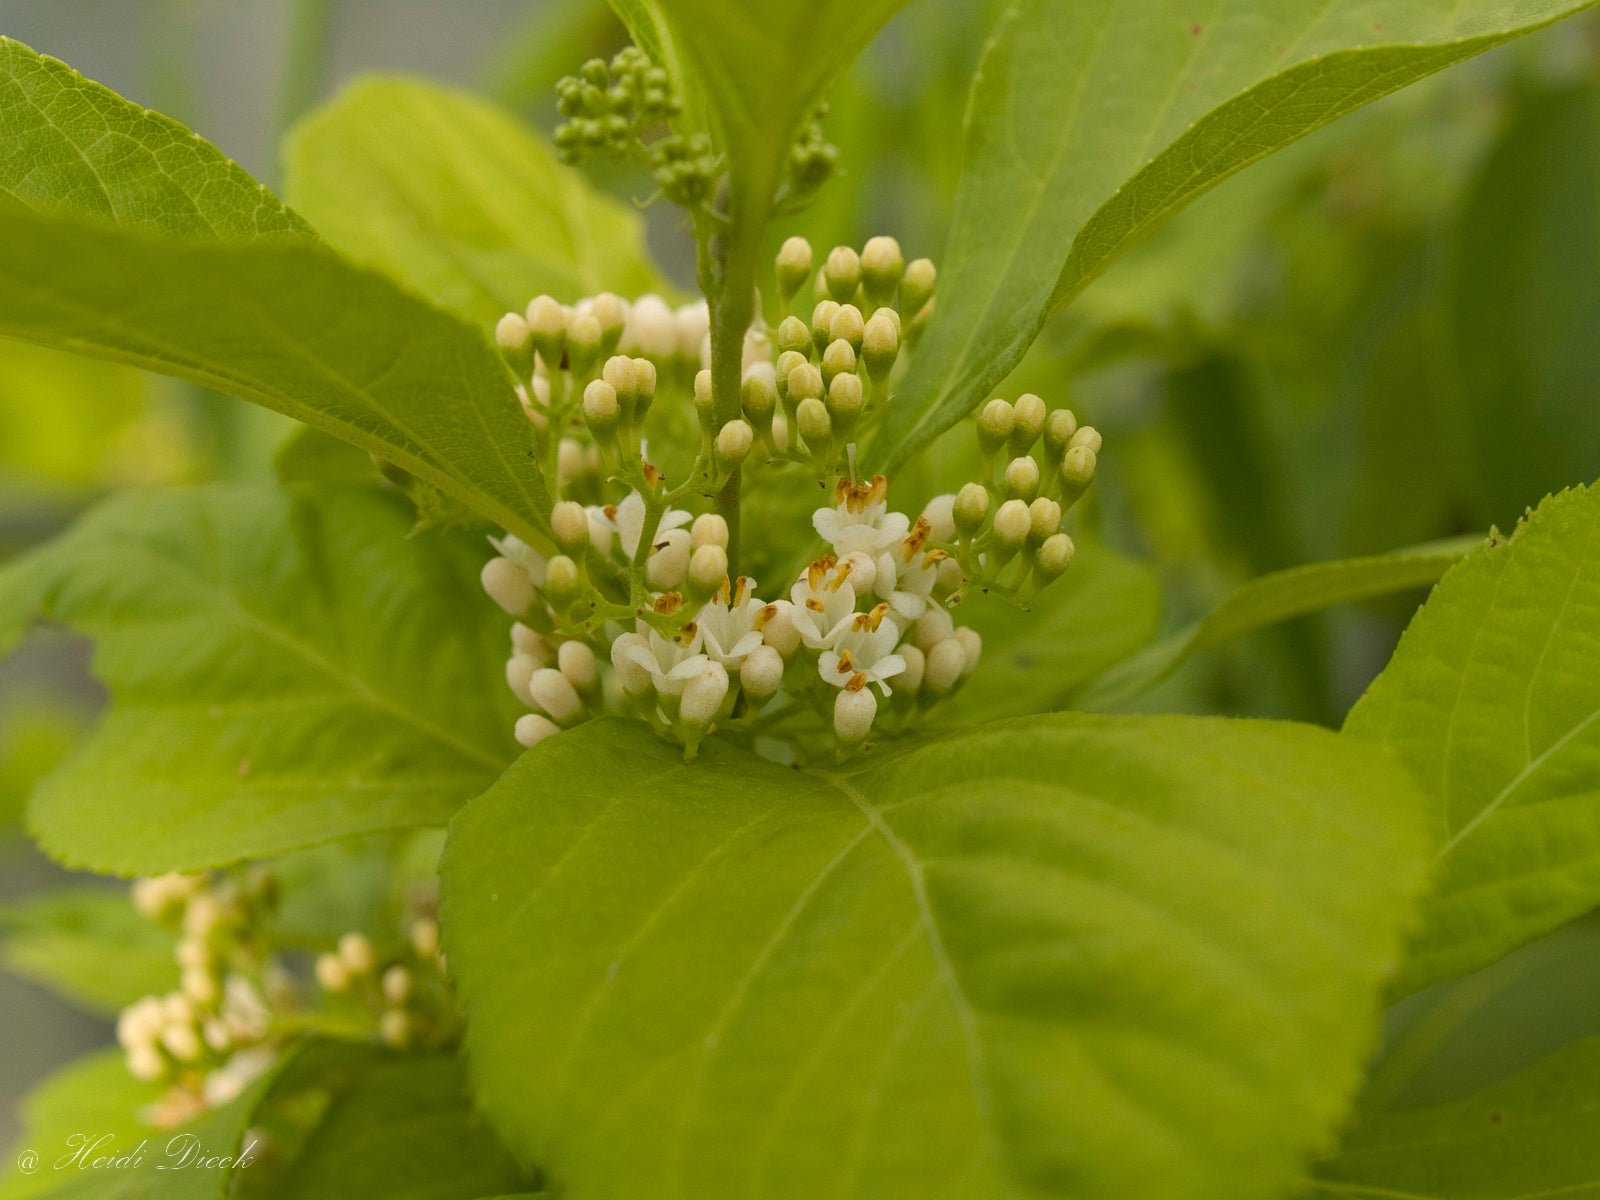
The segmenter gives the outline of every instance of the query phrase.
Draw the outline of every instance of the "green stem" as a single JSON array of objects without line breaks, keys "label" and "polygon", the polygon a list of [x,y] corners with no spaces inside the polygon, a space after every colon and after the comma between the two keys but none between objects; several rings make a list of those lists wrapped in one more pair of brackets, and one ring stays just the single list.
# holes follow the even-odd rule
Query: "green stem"
[{"label": "green stem", "polygon": [[[726,229],[714,229],[708,217],[699,216],[696,225],[701,286],[706,287],[711,320],[712,384],[716,428],[741,416],[742,363],[744,339],[754,314],[755,248],[744,243],[751,238],[759,246],[760,226],[753,232],[736,220]],[[728,523],[730,575],[738,577],[740,556],[740,471],[734,470],[715,499],[715,510]]]}]

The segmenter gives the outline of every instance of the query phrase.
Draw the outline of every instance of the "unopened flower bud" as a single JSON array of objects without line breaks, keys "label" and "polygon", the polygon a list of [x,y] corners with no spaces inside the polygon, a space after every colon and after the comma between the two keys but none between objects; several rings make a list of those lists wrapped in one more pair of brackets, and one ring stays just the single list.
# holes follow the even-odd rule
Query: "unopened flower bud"
[{"label": "unopened flower bud", "polygon": [[916,622],[913,632],[915,645],[926,653],[930,653],[935,645],[944,640],[953,636],[954,626],[952,618],[946,610],[938,608],[931,608]]},{"label": "unopened flower bud", "polygon": [[[624,355],[614,355],[606,360],[602,369],[601,379],[611,387],[625,419],[631,419],[638,397],[638,373],[635,359]],[[587,388],[584,396],[587,401],[588,392]]]},{"label": "unopened flower bud", "polygon": [[935,542],[949,542],[955,539],[956,529],[954,510],[956,499],[955,494],[947,493],[933,497],[925,506],[921,515],[929,524],[929,538]]},{"label": "unopened flower bud", "polygon": [[421,919],[412,924],[409,935],[413,949],[419,957],[425,960],[430,959],[438,954],[440,945],[438,924],[430,919]]},{"label": "unopened flower bud", "polygon": [[533,346],[531,332],[524,316],[518,313],[508,312],[499,319],[495,331],[496,342],[503,355],[519,376],[526,375],[533,369]]},{"label": "unopened flower bud", "polygon": [[980,449],[986,460],[1003,446],[1009,438],[1015,423],[1014,411],[1011,405],[1003,399],[992,399],[981,410],[978,421],[978,438]]},{"label": "unopened flower bud", "polygon": [[833,315],[829,325],[829,344],[839,341],[843,341],[850,345],[853,352],[860,352],[864,344],[865,323],[861,312],[854,304],[843,304]]},{"label": "unopened flower bud", "polygon": [[691,527],[691,546],[696,549],[706,546],[718,546],[724,549],[728,548],[730,535],[727,522],[720,514],[707,512],[696,517]]},{"label": "unopened flower bud", "polygon": [[519,718],[514,726],[514,735],[517,742],[525,748],[532,748],[547,738],[559,732],[561,728],[542,714],[528,713]]},{"label": "unopened flower bud", "polygon": [[525,321],[534,345],[547,369],[553,372],[561,365],[567,337],[568,315],[562,305],[549,295],[541,295],[529,302],[525,314]]},{"label": "unopened flower bud", "polygon": [[709,437],[716,431],[714,391],[711,372],[704,368],[696,374],[693,385],[693,401],[702,431]]},{"label": "unopened flower bud", "polygon": [[126,1058],[126,1066],[131,1076],[141,1082],[154,1082],[163,1078],[167,1071],[166,1060],[153,1045],[142,1044],[129,1049]]},{"label": "unopened flower bud", "polygon": [[692,552],[690,535],[686,530],[676,529],[662,534],[661,539],[651,551],[646,563],[646,580],[652,590],[660,592],[677,589],[684,582]]},{"label": "unopened flower bud", "polygon": [[788,374],[787,385],[788,396],[791,404],[798,404],[807,399],[821,399],[824,394],[824,384],[820,370],[813,364],[807,362],[799,364]]},{"label": "unopened flower bud", "polygon": [[860,258],[862,281],[868,297],[874,304],[883,305],[892,302],[905,269],[905,262],[899,243],[893,237],[879,236],[870,239],[863,248]]},{"label": "unopened flower bud", "polygon": [[688,363],[698,363],[702,348],[709,335],[709,310],[706,302],[701,300],[679,307],[674,314],[677,328],[677,358]]},{"label": "unopened flower bud", "polygon": [[1060,459],[1078,428],[1077,420],[1074,413],[1069,409],[1057,409],[1050,413],[1047,419],[1043,434],[1046,451],[1052,459]]},{"label": "unopened flower bud", "polygon": [[1008,443],[1009,454],[1019,456],[1029,452],[1043,429],[1046,421],[1047,411],[1041,398],[1031,393],[1025,393],[1013,403],[1014,424]]},{"label": "unopened flower bud", "polygon": [[956,496],[951,513],[957,532],[966,539],[974,536],[987,516],[990,504],[990,495],[984,485],[974,482],[969,482],[962,487]]},{"label": "unopened flower bud", "polygon": [[966,672],[966,650],[954,635],[940,641],[928,651],[924,680],[925,687],[935,695],[942,696],[951,692]]},{"label": "unopened flower bud", "polygon": [[671,361],[678,347],[679,336],[676,316],[664,299],[657,295],[649,294],[641,297],[631,306],[622,343],[643,356],[659,362]]},{"label": "unopened flower bud", "polygon": [[[848,583],[858,597],[866,596],[872,591],[878,579],[879,574],[876,560],[870,555],[862,551],[852,551],[841,558],[838,564],[839,568],[848,570]],[[893,583],[890,579],[885,583]]]},{"label": "unopened flower bud", "polygon": [[834,429],[842,436],[849,434],[861,412],[864,401],[863,386],[860,377],[854,374],[845,373],[836,375],[829,386],[826,407]]},{"label": "unopened flower bud", "polygon": [[383,1012],[379,1020],[379,1034],[385,1044],[395,1049],[403,1049],[410,1043],[413,1027],[409,1014],[397,1007]]},{"label": "unopened flower bud", "polygon": [[1102,436],[1094,426],[1081,426],[1071,437],[1068,444],[1069,448],[1086,447],[1098,456],[1104,442]]},{"label": "unopened flower bud", "polygon": [[741,465],[748,456],[753,445],[754,431],[751,424],[741,419],[735,419],[723,425],[716,438],[715,451],[718,464],[725,469],[733,469]]},{"label": "unopened flower bud", "polygon": [[531,579],[525,569],[506,557],[496,557],[489,560],[482,569],[480,579],[484,591],[500,608],[510,615],[519,616],[527,611],[535,599],[535,590]]},{"label": "unopened flower bud", "polygon": [[653,681],[649,671],[632,657],[631,650],[642,649],[648,652],[649,642],[641,635],[634,632],[620,634],[613,642],[611,648],[611,661],[626,694],[632,698],[642,697],[652,689]]},{"label": "unopened flower bud", "polygon": [[854,372],[856,368],[856,354],[849,342],[841,339],[830,343],[824,353],[821,368],[822,376],[825,384],[831,383],[838,376]]},{"label": "unopened flower bud", "polygon": [[713,660],[707,660],[706,665],[686,682],[681,697],[679,714],[682,721],[692,726],[706,726],[714,719],[729,689],[729,679],[725,666]]},{"label": "unopened flower bud", "polygon": [[869,375],[876,383],[887,379],[897,359],[900,345],[900,328],[892,318],[893,310],[880,309],[864,325],[862,347],[862,358]]},{"label": "unopened flower bud", "polygon": [[791,314],[779,324],[776,336],[776,344],[779,352],[792,351],[808,355],[813,345],[813,339],[811,330],[804,320],[797,316]]},{"label": "unopened flower bud", "polygon": [[532,657],[537,660],[536,666],[548,665],[552,656],[550,643],[543,635],[519,621],[513,623],[511,634],[512,645],[515,653]]},{"label": "unopened flower bud", "polygon": [[810,277],[813,265],[813,250],[806,238],[795,236],[785,240],[778,253],[775,264],[776,277],[780,296],[786,302],[794,296]]},{"label": "unopened flower bud", "polygon": [[908,321],[918,316],[933,296],[936,278],[936,269],[930,259],[920,258],[908,264],[900,281],[899,296],[899,309],[903,316]]},{"label": "unopened flower bud", "polygon": [[627,304],[614,293],[602,292],[594,297],[590,303],[589,311],[598,324],[601,332],[601,354],[612,355],[617,348],[623,335],[629,310]]},{"label": "unopened flower bud", "polygon": [[760,703],[774,695],[780,687],[784,672],[784,661],[778,650],[769,644],[762,644],[746,656],[740,666],[740,683],[747,697],[753,702]]},{"label": "unopened flower bud", "polygon": [[702,603],[716,593],[726,579],[729,565],[727,551],[719,545],[703,545],[693,550],[690,559],[686,583],[691,600]]},{"label": "unopened flower bud", "polygon": [[849,246],[836,246],[829,254],[823,269],[823,280],[830,296],[840,303],[847,302],[854,296],[862,281],[862,262],[856,251]]},{"label": "unopened flower bud", "polygon": [[1022,546],[1026,539],[1031,523],[1028,506],[1022,499],[1009,499],[1000,505],[994,517],[994,533],[996,541],[1002,548],[1014,551]]},{"label": "unopened flower bud", "polygon": [[1046,497],[1038,497],[1029,505],[1030,525],[1028,543],[1036,547],[1058,531],[1062,517],[1062,510],[1060,504],[1054,500]]},{"label": "unopened flower bud", "polygon": [[924,680],[926,665],[926,654],[914,644],[906,643],[897,648],[896,653],[900,655],[905,664],[905,668],[895,680],[895,694],[904,694],[909,697],[914,697],[921,689]]},{"label": "unopened flower bud", "polygon": [[555,542],[564,553],[576,556],[589,545],[589,516],[583,506],[574,501],[566,500],[555,504],[551,516],[551,528]]},{"label": "unopened flower bud", "polygon": [[[607,381],[596,379],[587,384],[583,395],[582,409],[585,422],[597,442],[604,445],[614,438],[621,416],[621,408],[616,390]],[[625,359],[612,359],[616,361],[631,362]]]},{"label": "unopened flower bud", "polygon": [[1007,496],[1029,501],[1037,492],[1040,484],[1041,474],[1036,460],[1029,455],[1013,459],[1007,464],[1002,478],[1003,488]]},{"label": "unopened flower bud", "polygon": [[160,1039],[161,1044],[178,1062],[191,1062],[199,1058],[203,1048],[196,1028],[191,1024],[170,1024],[163,1029]]},{"label": "unopened flower bud", "polygon": [[215,976],[209,969],[199,966],[192,966],[184,969],[181,973],[180,990],[198,1006],[204,1008],[214,1004],[219,997],[219,987]]},{"label": "unopened flower bud", "polygon": [[982,644],[982,637],[976,630],[966,626],[955,629],[954,638],[962,649],[964,656],[962,675],[970,675],[977,667],[981,658]]},{"label": "unopened flower bud", "polygon": [[794,609],[791,601],[779,600],[770,605],[757,617],[757,623],[762,633],[765,644],[772,646],[785,660],[793,655],[800,645],[801,635],[794,618]]},{"label": "unopened flower bud", "polygon": [[604,333],[597,319],[591,312],[574,315],[568,329],[567,342],[568,363],[572,374],[577,378],[589,377],[603,350]]},{"label": "unopened flower bud", "polygon": [[832,339],[831,332],[833,319],[840,309],[840,305],[836,300],[825,299],[818,302],[813,311],[811,322],[813,345],[817,353],[821,353]]},{"label": "unopened flower bud", "polygon": [[340,937],[337,944],[337,953],[340,960],[352,975],[363,975],[368,973],[374,968],[375,958],[372,944],[366,936],[358,932],[348,932]]},{"label": "unopened flower bud", "polygon": [[413,979],[410,972],[404,967],[397,964],[387,968],[382,977],[381,988],[385,999],[392,1005],[402,1005],[411,995],[413,988]]},{"label": "unopened flower bud", "polygon": [[552,605],[562,611],[578,598],[582,589],[582,575],[575,561],[566,555],[557,555],[550,559],[546,567],[545,591]]},{"label": "unopened flower bud", "polygon": [[557,449],[557,491],[566,491],[572,483],[583,476],[587,472],[587,467],[584,444],[576,439],[568,437],[560,440]]},{"label": "unopened flower bud", "polygon": [[1060,471],[1064,499],[1070,503],[1085,491],[1094,478],[1097,468],[1097,457],[1095,451],[1086,445],[1076,445],[1069,448],[1062,460]]},{"label": "unopened flower bud", "polygon": [[350,975],[348,969],[337,955],[326,953],[318,956],[314,969],[315,978],[320,987],[331,993],[340,993],[348,989],[350,982]]},{"label": "unopened flower bud", "polygon": [[575,722],[582,713],[582,701],[573,685],[560,670],[553,668],[543,668],[534,673],[530,680],[529,691],[536,706],[558,725],[566,726]]},{"label": "unopened flower bud", "polygon": [[859,745],[867,736],[875,719],[877,708],[876,698],[870,688],[864,686],[855,691],[847,687],[841,689],[836,697],[834,709],[834,731],[840,742],[847,746]]},{"label": "unopened flower bud", "polygon": [[762,372],[751,372],[743,381],[741,388],[741,406],[746,418],[754,430],[770,440],[770,429],[778,400],[777,391],[773,378]]},{"label": "unopened flower bud", "polygon": [[558,650],[557,659],[558,669],[579,693],[591,694],[597,689],[599,680],[596,657],[592,648],[582,641],[569,640],[562,643]]},{"label": "unopened flower bud", "polygon": [[1070,536],[1064,533],[1056,533],[1045,540],[1036,554],[1034,568],[1042,583],[1047,583],[1063,574],[1071,562],[1075,552],[1075,545]]},{"label": "unopened flower bud", "polygon": [[633,359],[636,375],[636,394],[634,416],[635,421],[642,421],[653,401],[656,393],[658,378],[656,365],[650,360],[643,358]]},{"label": "unopened flower bud", "polygon": [[800,401],[797,412],[798,431],[809,448],[819,453],[827,449],[831,439],[831,420],[826,406],[821,400],[814,397],[808,397]]}]

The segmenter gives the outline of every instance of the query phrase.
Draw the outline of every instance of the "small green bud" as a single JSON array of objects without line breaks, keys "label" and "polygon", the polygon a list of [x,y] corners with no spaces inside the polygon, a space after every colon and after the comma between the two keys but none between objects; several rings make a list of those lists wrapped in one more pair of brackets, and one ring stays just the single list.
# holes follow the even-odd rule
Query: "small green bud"
[{"label": "small green bud", "polygon": [[580,554],[589,544],[589,523],[588,516],[582,505],[570,500],[564,500],[554,506],[551,517],[551,527],[554,540],[563,553],[575,556]]},{"label": "small green bud", "polygon": [[797,412],[797,419],[800,435],[814,452],[824,452],[830,444],[832,431],[830,418],[826,406],[820,398],[806,397],[800,401]]},{"label": "small green bud", "polygon": [[1013,407],[1003,399],[992,399],[981,410],[978,421],[978,439],[980,450],[987,460],[1005,444],[1014,428],[1015,418]]},{"label": "small green bud", "polygon": [[603,445],[613,438],[621,418],[621,408],[615,387],[603,380],[593,380],[586,387],[583,395],[582,410],[585,422],[596,441]]},{"label": "small green bud", "polygon": [[582,589],[582,577],[576,562],[565,554],[551,557],[546,566],[545,593],[553,607],[559,612],[569,608],[578,598]]},{"label": "small green bud", "polygon": [[[624,422],[632,423],[638,397],[638,375],[635,360],[627,356],[615,355],[605,361],[600,378],[612,388]],[[584,397],[587,402],[587,389]]]},{"label": "small green bud", "polygon": [[808,399],[816,399],[820,401],[824,393],[823,376],[816,366],[807,361],[794,367],[790,372],[787,378],[788,395],[792,403],[802,403]]},{"label": "small green bud", "polygon": [[1068,534],[1058,532],[1047,538],[1039,548],[1035,558],[1034,570],[1041,583],[1047,583],[1062,575],[1070,564],[1075,553],[1075,544]]},{"label": "small green bud", "polygon": [[813,264],[813,251],[809,242],[803,237],[790,237],[782,245],[776,258],[775,267],[779,295],[786,304],[800,289],[810,276]]},{"label": "small green bud", "polygon": [[900,341],[899,327],[896,320],[892,319],[893,309],[880,309],[865,323],[861,354],[869,376],[875,382],[880,383],[888,378],[898,357]]},{"label": "small green bud", "polygon": [[1097,455],[1086,445],[1078,445],[1069,448],[1061,463],[1060,471],[1064,501],[1070,503],[1080,497],[1093,480],[1097,467]]},{"label": "small green bud", "polygon": [[549,370],[554,371],[560,367],[564,353],[567,336],[567,314],[562,305],[547,294],[533,298],[527,306],[525,318],[535,348]]},{"label": "small green bud", "polygon": [[741,386],[741,407],[746,417],[757,431],[764,431],[769,427],[778,402],[775,384],[762,372],[753,372],[745,377]]},{"label": "small green bud", "polygon": [[1025,393],[1014,402],[1014,426],[1008,442],[1008,450],[1014,456],[1029,453],[1045,425],[1047,410],[1041,398],[1031,393]]},{"label": "small green bud", "polygon": [[1004,470],[1002,479],[1004,491],[1008,497],[1030,500],[1037,494],[1041,478],[1041,472],[1036,460],[1029,456],[1021,456],[1010,461]]},{"label": "small green bud", "polygon": [[1064,453],[1078,427],[1077,419],[1071,409],[1057,409],[1049,414],[1044,430],[1044,444],[1047,452],[1051,459],[1059,459]]},{"label": "small green bud", "polygon": [[1068,444],[1069,450],[1074,448],[1085,447],[1098,456],[1103,444],[1102,435],[1092,426],[1085,425],[1079,428],[1071,437]]},{"label": "small green bud", "polygon": [[780,352],[797,352],[809,355],[813,342],[812,331],[799,316],[790,315],[781,322],[777,330],[776,343]]},{"label": "small green bud", "polygon": [[846,374],[854,374],[856,367],[856,353],[848,341],[841,339],[830,343],[823,355],[821,373],[825,384],[831,384],[836,377]]},{"label": "small green bud", "polygon": [[704,513],[696,518],[691,527],[691,546],[697,550],[702,547],[714,545],[726,549],[729,544],[730,533],[727,521],[718,513]]},{"label": "small green bud", "polygon": [[823,269],[823,279],[829,295],[841,304],[853,298],[862,283],[862,262],[856,251],[848,246],[837,246],[829,254]]},{"label": "small green bud", "polygon": [[533,368],[533,349],[531,331],[523,315],[511,311],[500,318],[495,330],[496,343],[507,362],[519,376],[526,376]]},{"label": "small green bud", "polygon": [[937,271],[932,261],[922,257],[908,264],[900,281],[899,294],[899,308],[903,318],[908,321],[917,317],[933,296]]},{"label": "small green bud", "polygon": [[585,378],[589,375],[601,352],[603,333],[598,320],[589,312],[574,317],[568,330],[567,344],[569,369],[576,378]]},{"label": "small green bud", "polygon": [[807,355],[798,351],[785,351],[779,355],[775,367],[775,380],[780,397],[787,397],[789,380],[795,369],[808,363],[809,359]]},{"label": "small green bud", "polygon": [[1002,503],[996,512],[994,520],[994,533],[997,544],[1004,550],[1014,552],[1024,544],[1031,526],[1031,519],[1027,503],[1014,497]]},{"label": "small green bud", "polygon": [[862,281],[869,301],[876,305],[891,304],[906,266],[899,243],[893,237],[879,236],[869,240],[863,248],[860,258]]},{"label": "small green bud", "polygon": [[1054,500],[1046,497],[1037,497],[1029,506],[1030,520],[1029,545],[1037,547],[1058,531],[1062,517],[1062,510],[1060,504]]},{"label": "small green bud", "polygon": [[714,396],[711,372],[707,369],[702,369],[695,376],[693,387],[693,400],[701,429],[706,436],[712,436],[716,430],[715,419]]},{"label": "small green bud", "polygon": [[826,406],[834,427],[841,435],[848,435],[860,414],[863,404],[863,387],[860,377],[851,373],[842,373],[835,376],[829,385]]},{"label": "small green bud", "polygon": [[715,451],[718,463],[726,469],[738,468],[748,456],[753,444],[754,432],[750,424],[740,418],[724,423],[716,438]]},{"label": "small green bud", "polygon": [[658,379],[656,364],[647,358],[637,358],[633,360],[636,377],[636,406],[634,416],[635,421],[642,421],[653,402],[656,392]]},{"label": "small green bud", "polygon": [[811,323],[813,347],[818,354],[822,353],[832,339],[831,332],[832,322],[840,307],[839,302],[825,298],[814,307]]},{"label": "small green bud", "polygon": [[623,299],[612,293],[604,292],[595,296],[591,302],[590,311],[597,321],[601,330],[601,354],[612,355],[618,346],[626,324],[627,310]]},{"label": "small green bud", "polygon": [[579,75],[584,82],[592,87],[601,88],[609,86],[611,80],[609,68],[603,59],[596,57],[585,61],[580,68]]},{"label": "small green bud", "polygon": [[989,511],[990,499],[988,491],[981,483],[969,482],[963,486],[957,494],[952,510],[952,517],[957,531],[964,539],[974,536],[981,527]]},{"label": "small green bud", "polygon": [[847,342],[855,352],[859,353],[864,343],[864,321],[860,310],[854,304],[842,304],[833,315],[829,327],[829,343],[841,340]]}]

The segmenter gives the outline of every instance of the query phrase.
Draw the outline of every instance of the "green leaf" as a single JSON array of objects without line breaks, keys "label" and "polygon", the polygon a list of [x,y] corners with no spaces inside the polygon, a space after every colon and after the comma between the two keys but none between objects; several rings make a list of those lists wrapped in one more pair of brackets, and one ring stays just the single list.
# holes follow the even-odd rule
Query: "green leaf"
[{"label": "green leaf", "polygon": [[115,360],[184,378],[289,415],[390,460],[501,526],[536,541],[550,508],[532,451],[532,434],[512,391],[512,377],[484,333],[471,328],[315,246],[259,242],[247,245],[168,242],[90,224],[0,208],[0,334]]},{"label": "green leaf", "polygon": [[593,190],[579,174],[559,164],[550,149],[510,114],[469,94],[410,79],[371,76],[354,83],[333,102],[305,119],[291,134],[285,148],[287,192],[333,247],[486,329],[507,311],[521,311],[535,294],[550,293],[569,301],[608,289],[632,296],[660,287],[646,252],[639,215]]},{"label": "green leaf", "polygon": [[470,1200],[513,1191],[529,1181],[479,1114],[472,1110],[463,1064],[455,1056],[431,1055],[384,1058],[371,1064],[336,1093],[294,1160],[272,1181],[272,1194],[302,1200],[347,1200],[352,1197],[382,1197],[391,1200]]},{"label": "green leaf", "polygon": [[1016,0],[984,59],[968,108],[965,167],[941,272],[939,307],[890,413],[880,444],[889,467],[896,466],[975,406],[1017,364],[1045,320],[1170,214],[1218,181],[1351,110],[1509,39],[1586,7],[1592,0],[1478,0],[1469,4],[1418,4],[1411,0],[1282,0],[1266,7],[1251,0],[1221,0],[1201,12],[1161,0]]},{"label": "green leaf", "polygon": [[1437,542],[1373,556],[1312,564],[1263,575],[1240,586],[1201,620],[1111,668],[1076,698],[1083,706],[1103,708],[1125,703],[1166,679],[1192,655],[1286,620],[1334,606],[1429,587],[1483,539],[1473,537]]},{"label": "green leaf", "polygon": [[91,1011],[113,1014],[142,997],[170,990],[176,977],[172,938],[138,914],[124,891],[80,888],[36,895],[0,910],[0,961],[9,972],[47,986]]},{"label": "green leaf", "polygon": [[1600,675],[1593,667],[1600,655],[1600,490],[1577,488],[1548,500],[1512,535],[1469,556],[1447,574],[1407,630],[1392,660],[1347,717],[1346,733],[1385,744],[1402,758],[1431,800],[1437,835],[1436,889],[1423,904],[1423,921],[1399,989],[1406,992],[1491,962],[1512,948],[1600,904]]},{"label": "green leaf", "polygon": [[13,39],[0,38],[0,198],[45,213],[91,216],[148,232],[242,240],[270,234],[311,237],[307,224],[239,166],[179,122],[131,103],[59,61],[39,54]]},{"label": "green leaf", "polygon": [[1592,1198],[1600,1196],[1600,1141],[1593,1135],[1600,1116],[1600,1038],[1571,1045],[1522,1073],[1462,1099],[1420,1108],[1362,1113],[1336,1157],[1321,1165],[1308,1197],[1394,1197],[1409,1200],[1531,1200],[1535,1197]]},{"label": "green leaf", "polygon": [[467,1006],[475,1093],[514,1149],[541,1162],[571,1197],[964,1197],[1273,1197],[1295,1175],[1302,1155],[1327,1133],[1356,1084],[1380,980],[1394,964],[1425,849],[1413,786],[1388,758],[1312,727],[1177,718],[1056,716],[990,724],[883,755],[843,773],[803,774],[712,744],[692,766],[636,723],[597,722],[543,742],[452,822],[442,874],[447,951]]},{"label": "green leaf", "polygon": [[1081,544],[1069,574],[1040,595],[1031,611],[1024,613],[997,597],[975,593],[960,610],[960,621],[980,632],[984,646],[981,668],[969,678],[950,707],[957,718],[986,719],[1037,712],[1060,706],[1081,686],[1147,643],[1158,629],[1161,593],[1153,573],[1147,568],[1100,545]]},{"label": "green leaf", "polygon": [[1600,477],[1600,424],[1594,418],[1592,381],[1600,370],[1600,348],[1589,334],[1600,317],[1600,279],[1586,266],[1600,258],[1600,90],[1585,88],[1533,99],[1507,129],[1474,184],[1458,224],[1451,275],[1450,309],[1455,358],[1453,403],[1462,414],[1477,502],[1487,507],[1486,519],[1510,520],[1530,504],[1573,481]]},{"label": "green leaf", "polygon": [[475,576],[483,554],[468,541],[406,536],[411,523],[402,501],[357,489],[240,487],[125,495],[98,509],[60,540],[0,574],[0,610],[12,591],[36,598],[45,613],[97,639],[96,669],[113,693],[113,707],[86,745],[41,783],[30,801],[30,825],[44,849],[69,864],[125,875],[198,868],[380,830],[442,823],[510,761],[514,704],[502,682],[507,621],[482,595]]}]

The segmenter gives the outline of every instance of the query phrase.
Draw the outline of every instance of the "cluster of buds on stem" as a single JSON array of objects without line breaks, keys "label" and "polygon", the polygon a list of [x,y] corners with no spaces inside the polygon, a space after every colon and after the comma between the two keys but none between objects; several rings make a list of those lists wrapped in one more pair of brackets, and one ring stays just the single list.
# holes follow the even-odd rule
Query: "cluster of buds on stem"
[{"label": "cluster of buds on stem", "polygon": [[[820,265],[804,239],[787,240],[775,261],[781,319],[773,331],[759,317],[744,337],[737,416],[713,387],[706,306],[601,295],[566,306],[545,295],[499,321],[497,341],[520,380],[523,404],[555,493],[546,546],[500,536],[481,576],[485,592],[514,619],[506,683],[530,711],[516,723],[517,740],[530,747],[599,715],[639,717],[693,754],[712,731],[750,743],[782,741],[798,759],[829,746],[844,755],[864,748],[870,732],[899,733],[952,695],[979,662],[981,639],[951,617],[972,583],[1023,600],[1064,570],[1073,550],[1060,518],[1091,477],[1098,436],[1033,397],[988,406],[980,427],[987,479],[932,500],[916,518],[890,510],[886,478],[857,471],[856,444],[890,406],[904,359],[932,312],[935,270],[926,259],[907,263],[895,239],[878,236],[861,248],[835,247]],[[738,569],[737,514],[717,507],[735,475],[746,503],[826,488],[810,523],[821,543],[784,545],[765,528],[754,558],[790,563],[769,591]],[[991,514],[990,488],[1005,498]],[[992,436],[1003,408],[1005,431]]]},{"label": "cluster of buds on stem", "polygon": [[405,939],[380,949],[361,931],[345,932],[332,949],[316,957],[313,977],[328,998],[333,1015],[350,1021],[357,1030],[375,1029],[381,1040],[395,1049],[438,1048],[452,1044],[460,1035],[460,1014],[448,982],[436,921],[424,915],[411,922]]}]

